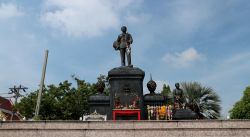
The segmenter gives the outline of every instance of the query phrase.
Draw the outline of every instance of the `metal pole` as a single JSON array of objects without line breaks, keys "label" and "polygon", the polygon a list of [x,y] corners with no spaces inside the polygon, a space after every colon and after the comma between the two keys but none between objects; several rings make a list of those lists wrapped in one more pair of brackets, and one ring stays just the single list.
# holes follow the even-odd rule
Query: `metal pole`
[{"label": "metal pole", "polygon": [[35,112],[35,116],[36,118],[39,114],[39,110],[40,108],[41,98],[43,89],[45,77],[46,70],[48,55],[48,50],[46,50],[45,53],[45,57],[43,66],[42,75],[40,83],[40,87],[37,100],[36,108]]}]

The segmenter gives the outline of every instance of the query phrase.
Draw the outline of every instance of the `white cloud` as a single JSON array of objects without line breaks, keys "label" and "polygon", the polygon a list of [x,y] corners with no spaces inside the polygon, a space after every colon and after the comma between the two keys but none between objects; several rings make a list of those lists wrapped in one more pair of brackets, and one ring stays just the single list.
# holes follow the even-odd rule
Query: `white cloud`
[{"label": "white cloud", "polygon": [[[199,81],[209,82],[220,81],[224,81],[225,79],[232,79],[240,76],[243,77],[249,72],[250,66],[250,59],[249,61],[250,56],[250,52],[243,52],[232,56],[219,62],[219,64],[214,67],[208,75]],[[231,80],[227,80],[229,81]]]},{"label": "white cloud", "polygon": [[131,4],[134,3],[132,0],[117,0],[119,1],[111,0],[105,0],[107,1],[99,0],[71,0],[73,1],[65,0],[46,0],[44,7],[44,11],[42,12],[41,19],[43,23],[52,28],[61,31],[67,35],[76,37],[83,36],[91,37],[100,35],[106,31],[110,29],[114,29],[119,28],[121,22],[119,18],[123,10],[129,9]]},{"label": "white cloud", "polygon": [[1,3],[0,6],[0,20],[5,19],[11,18],[13,17],[17,17],[23,15],[23,14],[17,7],[17,6],[11,3],[6,3],[8,4],[4,3]]},{"label": "white cloud", "polygon": [[137,15],[133,14],[127,14],[129,15],[125,16],[125,20],[129,23],[131,24],[135,24],[143,22],[150,20],[151,17],[147,14],[143,13]]},{"label": "white cloud", "polygon": [[205,56],[200,53],[197,52],[196,49],[192,48],[190,48],[180,53],[177,53],[177,52],[173,54],[168,53],[164,55],[164,58],[163,56],[162,60],[170,65],[174,66],[175,67],[187,67],[193,64],[193,63],[203,61],[205,58]]},{"label": "white cloud", "polygon": [[174,28],[175,31],[180,31],[183,33],[190,33],[194,32],[200,28],[201,27],[205,27],[203,26],[207,25],[207,22],[212,20],[215,13],[214,9],[215,6],[213,2],[211,1],[203,1],[192,0],[188,1],[173,1],[168,4],[171,5],[167,10],[170,14],[169,15],[171,16],[167,17],[167,22],[169,22],[170,26]]},{"label": "white cloud", "polygon": [[193,29],[199,27],[207,20],[208,16],[210,16],[211,12],[208,10],[208,6],[204,6],[199,8],[198,9],[196,5],[194,8],[194,4],[193,6],[188,6],[184,9],[178,12],[179,14],[180,15],[176,16],[176,20],[181,27],[182,25],[182,28],[188,31],[193,31]]}]

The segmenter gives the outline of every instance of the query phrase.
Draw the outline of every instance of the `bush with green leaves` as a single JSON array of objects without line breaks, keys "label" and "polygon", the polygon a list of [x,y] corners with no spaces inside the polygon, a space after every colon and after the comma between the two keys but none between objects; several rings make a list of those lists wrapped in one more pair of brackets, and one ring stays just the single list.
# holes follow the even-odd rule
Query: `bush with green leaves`
[{"label": "bush with green leaves", "polygon": [[250,86],[246,88],[244,92],[244,94],[240,101],[236,102],[232,109],[228,112],[230,112],[230,118],[233,119],[250,119]]},{"label": "bush with green leaves", "polygon": [[213,89],[209,87],[202,86],[200,83],[196,82],[182,82],[181,85],[184,92],[185,102],[187,107],[188,107],[192,110],[198,115],[198,119],[218,119],[220,116],[220,112],[221,108],[220,103],[221,102],[219,97]]}]

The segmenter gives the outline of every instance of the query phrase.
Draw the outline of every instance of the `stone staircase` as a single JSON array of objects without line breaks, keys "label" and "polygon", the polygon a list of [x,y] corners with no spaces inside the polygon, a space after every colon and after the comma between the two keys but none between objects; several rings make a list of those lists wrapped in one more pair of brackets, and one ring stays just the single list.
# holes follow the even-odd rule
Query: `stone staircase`
[{"label": "stone staircase", "polygon": [[196,120],[194,121],[107,121],[103,122],[99,121],[94,122],[76,121],[17,121],[9,122],[11,121],[0,122],[0,137],[250,137],[250,120]]}]

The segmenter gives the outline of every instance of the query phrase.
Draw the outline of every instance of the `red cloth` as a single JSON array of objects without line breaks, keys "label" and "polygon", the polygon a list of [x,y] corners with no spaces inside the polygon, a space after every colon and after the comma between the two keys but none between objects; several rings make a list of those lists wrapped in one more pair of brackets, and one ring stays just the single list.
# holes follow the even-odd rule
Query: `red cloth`
[{"label": "red cloth", "polygon": [[140,109],[122,109],[124,110],[120,109],[113,109],[113,120],[116,120],[116,116],[137,116],[137,120],[141,120],[141,116],[140,118],[141,113]]}]

